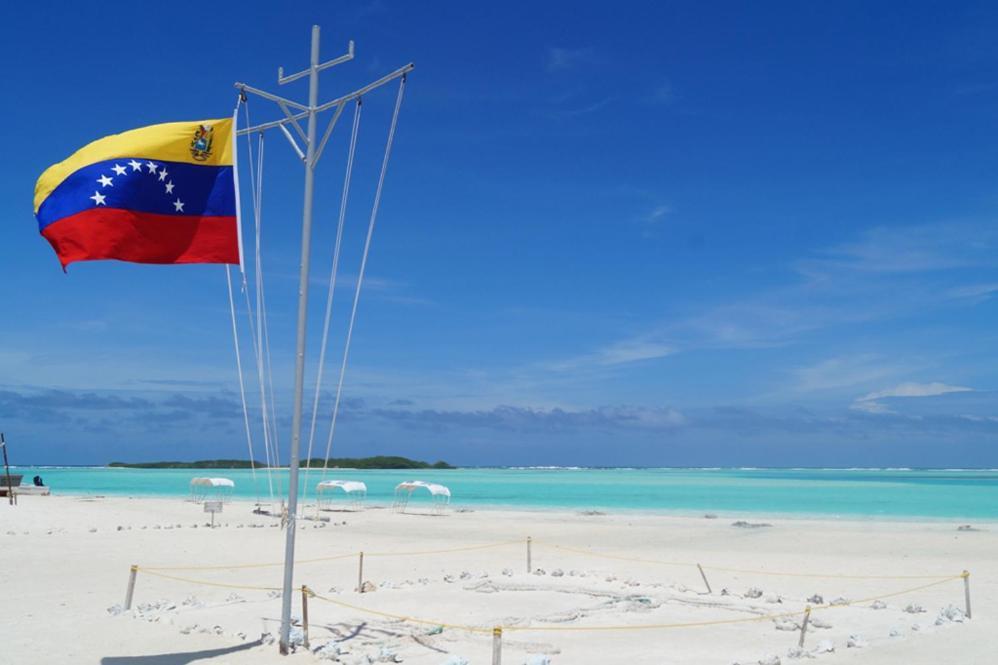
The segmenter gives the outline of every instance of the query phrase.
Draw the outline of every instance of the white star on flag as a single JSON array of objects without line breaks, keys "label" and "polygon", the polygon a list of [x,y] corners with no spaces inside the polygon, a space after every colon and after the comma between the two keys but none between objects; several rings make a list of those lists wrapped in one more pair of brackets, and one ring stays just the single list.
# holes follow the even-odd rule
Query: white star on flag
[{"label": "white star on flag", "polygon": [[171,194],[173,190],[175,185],[172,181],[168,181],[165,186],[167,194]]},{"label": "white star on flag", "polygon": [[147,168],[148,167],[150,175],[151,174],[155,174],[157,169],[157,164],[149,160],[146,164]]},{"label": "white star on flag", "polygon": [[105,205],[105,196],[101,195],[99,192],[95,192],[95,194],[89,198],[95,202],[95,205]]},{"label": "white star on flag", "polygon": [[164,166],[159,172],[159,181],[164,181],[168,174]]},{"label": "white star on flag", "polygon": [[112,179],[107,176],[102,174],[98,181],[102,186],[102,187],[113,186]]},{"label": "white star on flag", "polygon": [[183,212],[184,203],[178,198],[174,203],[175,208],[175,212]]},{"label": "white star on flag", "polygon": [[126,174],[126,168],[120,165],[115,164],[112,168],[116,175],[121,176]]},{"label": "white star on flag", "polygon": [[133,172],[138,171],[142,170],[141,169],[142,164],[139,162],[133,159],[128,162],[128,163],[132,168]]}]

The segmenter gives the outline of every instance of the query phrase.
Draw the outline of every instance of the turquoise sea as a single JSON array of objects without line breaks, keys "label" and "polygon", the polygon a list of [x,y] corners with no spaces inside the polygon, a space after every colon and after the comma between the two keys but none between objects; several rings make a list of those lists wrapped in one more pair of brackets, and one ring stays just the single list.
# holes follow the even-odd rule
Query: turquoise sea
[{"label": "turquoise sea", "polygon": [[[413,471],[329,470],[327,479],[363,480],[368,486],[368,503],[383,504],[391,502],[395,485],[404,480],[423,480],[447,485],[452,491],[454,506],[617,511],[644,511],[685,514],[717,513],[794,516],[918,518],[947,519],[998,519],[998,470],[852,469],[677,469],[471,468],[467,469]],[[268,476],[277,497],[287,492],[287,471],[256,471],[255,481],[251,470],[143,470],[82,467],[22,467],[13,472],[23,474],[26,485],[36,473],[59,495],[85,495],[187,497],[190,478],[201,475],[226,477],[235,481],[235,497],[248,499],[269,498]],[[314,471],[301,479],[311,497],[322,473]],[[414,494],[413,503],[427,499]]]}]

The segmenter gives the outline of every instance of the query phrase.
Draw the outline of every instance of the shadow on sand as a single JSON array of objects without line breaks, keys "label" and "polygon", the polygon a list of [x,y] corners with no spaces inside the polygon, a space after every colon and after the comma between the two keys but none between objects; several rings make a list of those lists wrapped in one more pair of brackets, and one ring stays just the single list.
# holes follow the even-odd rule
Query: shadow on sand
[{"label": "shadow on sand", "polygon": [[229,655],[257,647],[264,643],[260,640],[252,642],[225,648],[186,652],[147,655],[143,656],[109,656],[101,658],[100,665],[185,665],[199,660]]}]

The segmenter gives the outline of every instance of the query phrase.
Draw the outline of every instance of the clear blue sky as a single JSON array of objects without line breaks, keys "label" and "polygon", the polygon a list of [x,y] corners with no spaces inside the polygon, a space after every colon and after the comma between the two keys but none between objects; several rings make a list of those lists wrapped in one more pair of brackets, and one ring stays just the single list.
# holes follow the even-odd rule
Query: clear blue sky
[{"label": "clear blue sky", "polygon": [[[306,65],[309,26],[322,24],[325,58],[357,40],[357,59],[322,75],[324,99],[414,60],[370,264],[334,455],[399,454],[465,464],[998,466],[996,297],[998,290],[998,43],[998,7],[990,3],[591,3],[408,3],[376,2],[232,3],[22,3],[0,10],[5,160],[0,165],[0,419],[17,463],[68,463],[245,456],[223,271],[219,266],[155,267],[108,262],[73,265],[64,276],[32,217],[32,184],[43,169],[94,138],[140,125],[231,114],[236,79],[274,90],[277,65],[294,71]],[[302,171],[279,134],[267,146],[264,247],[283,450],[288,446]],[[365,107],[333,348],[338,350],[394,93],[371,94]],[[340,131],[320,165],[310,342],[313,371],[347,135]],[[253,118],[273,118],[274,108],[253,100]]]}]

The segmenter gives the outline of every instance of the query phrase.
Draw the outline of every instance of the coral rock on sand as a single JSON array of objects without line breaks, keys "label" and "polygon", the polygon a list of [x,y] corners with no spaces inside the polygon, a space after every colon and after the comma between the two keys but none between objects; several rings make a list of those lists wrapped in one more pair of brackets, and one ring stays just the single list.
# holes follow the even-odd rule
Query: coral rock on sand
[{"label": "coral rock on sand", "polygon": [[962,623],[965,619],[965,614],[962,610],[952,605],[948,605],[947,607],[940,610],[939,615],[935,622],[935,625],[941,625],[947,622],[957,622]]},{"label": "coral rock on sand", "polygon": [[543,655],[534,655],[527,658],[523,665],[551,665],[551,660],[547,656]]},{"label": "coral rock on sand", "polygon": [[887,605],[883,601],[877,600],[870,604],[870,608],[876,610],[881,610],[886,609]]},{"label": "coral rock on sand", "polygon": [[749,522],[742,520],[734,521],[731,526],[738,528],[759,528],[772,527],[772,524],[768,523],[755,523]]},{"label": "coral rock on sand", "polygon": [[469,661],[461,656],[455,655],[450,655],[446,660],[441,663],[441,665],[469,665]]},{"label": "coral rock on sand", "polygon": [[857,635],[850,635],[846,643],[847,648],[863,648],[869,645],[861,636]]},{"label": "coral rock on sand", "polygon": [[967,525],[962,525],[957,527],[957,530],[960,531],[970,532],[971,531],[980,531],[980,529],[978,529],[969,524]]},{"label": "coral rock on sand", "polygon": [[813,659],[814,655],[802,648],[798,647],[791,647],[787,652],[787,659],[801,659],[806,658]]},{"label": "coral rock on sand", "polygon": [[509,577],[510,577],[514,574],[513,573],[512,569],[508,568],[504,568],[502,571],[502,575]]},{"label": "coral rock on sand", "polygon": [[808,603],[819,605],[824,605],[824,599],[822,595],[818,594],[815,594],[810,597],[806,599]]},{"label": "coral rock on sand", "polygon": [[333,660],[337,661],[339,660],[338,656],[344,653],[339,643],[335,641],[330,641],[316,647],[313,651],[314,654],[321,659]]},{"label": "coral rock on sand", "polygon": [[[372,592],[377,590],[377,586],[369,581],[365,581],[361,586],[360,591],[363,593]],[[390,588],[391,582],[386,582],[382,584],[387,588]]]},{"label": "coral rock on sand", "polygon": [[903,611],[910,614],[917,614],[926,612],[926,610],[921,606],[915,603],[911,603],[904,607]]},{"label": "coral rock on sand", "polygon": [[779,618],[774,620],[774,623],[776,630],[790,632],[799,630],[801,626],[797,622],[790,618]]},{"label": "coral rock on sand", "polygon": [[754,599],[760,598],[763,594],[762,590],[755,587],[751,587],[745,592],[744,597]]},{"label": "coral rock on sand", "polygon": [[377,658],[377,662],[386,663],[397,663],[402,662],[402,658],[391,648],[386,646],[382,646]]},{"label": "coral rock on sand", "polygon": [[809,621],[809,625],[814,628],[819,629],[831,629],[832,625],[827,621],[819,617],[812,617]]},{"label": "coral rock on sand", "polygon": [[815,653],[831,653],[835,651],[834,645],[831,640],[821,640],[817,645],[815,649]]},{"label": "coral rock on sand", "polygon": [[560,577],[564,576],[564,572],[560,569],[556,569],[551,572],[551,576],[554,577]]},{"label": "coral rock on sand", "polygon": [[758,665],[781,665],[781,659],[776,655],[770,655],[763,658],[758,661]]}]

